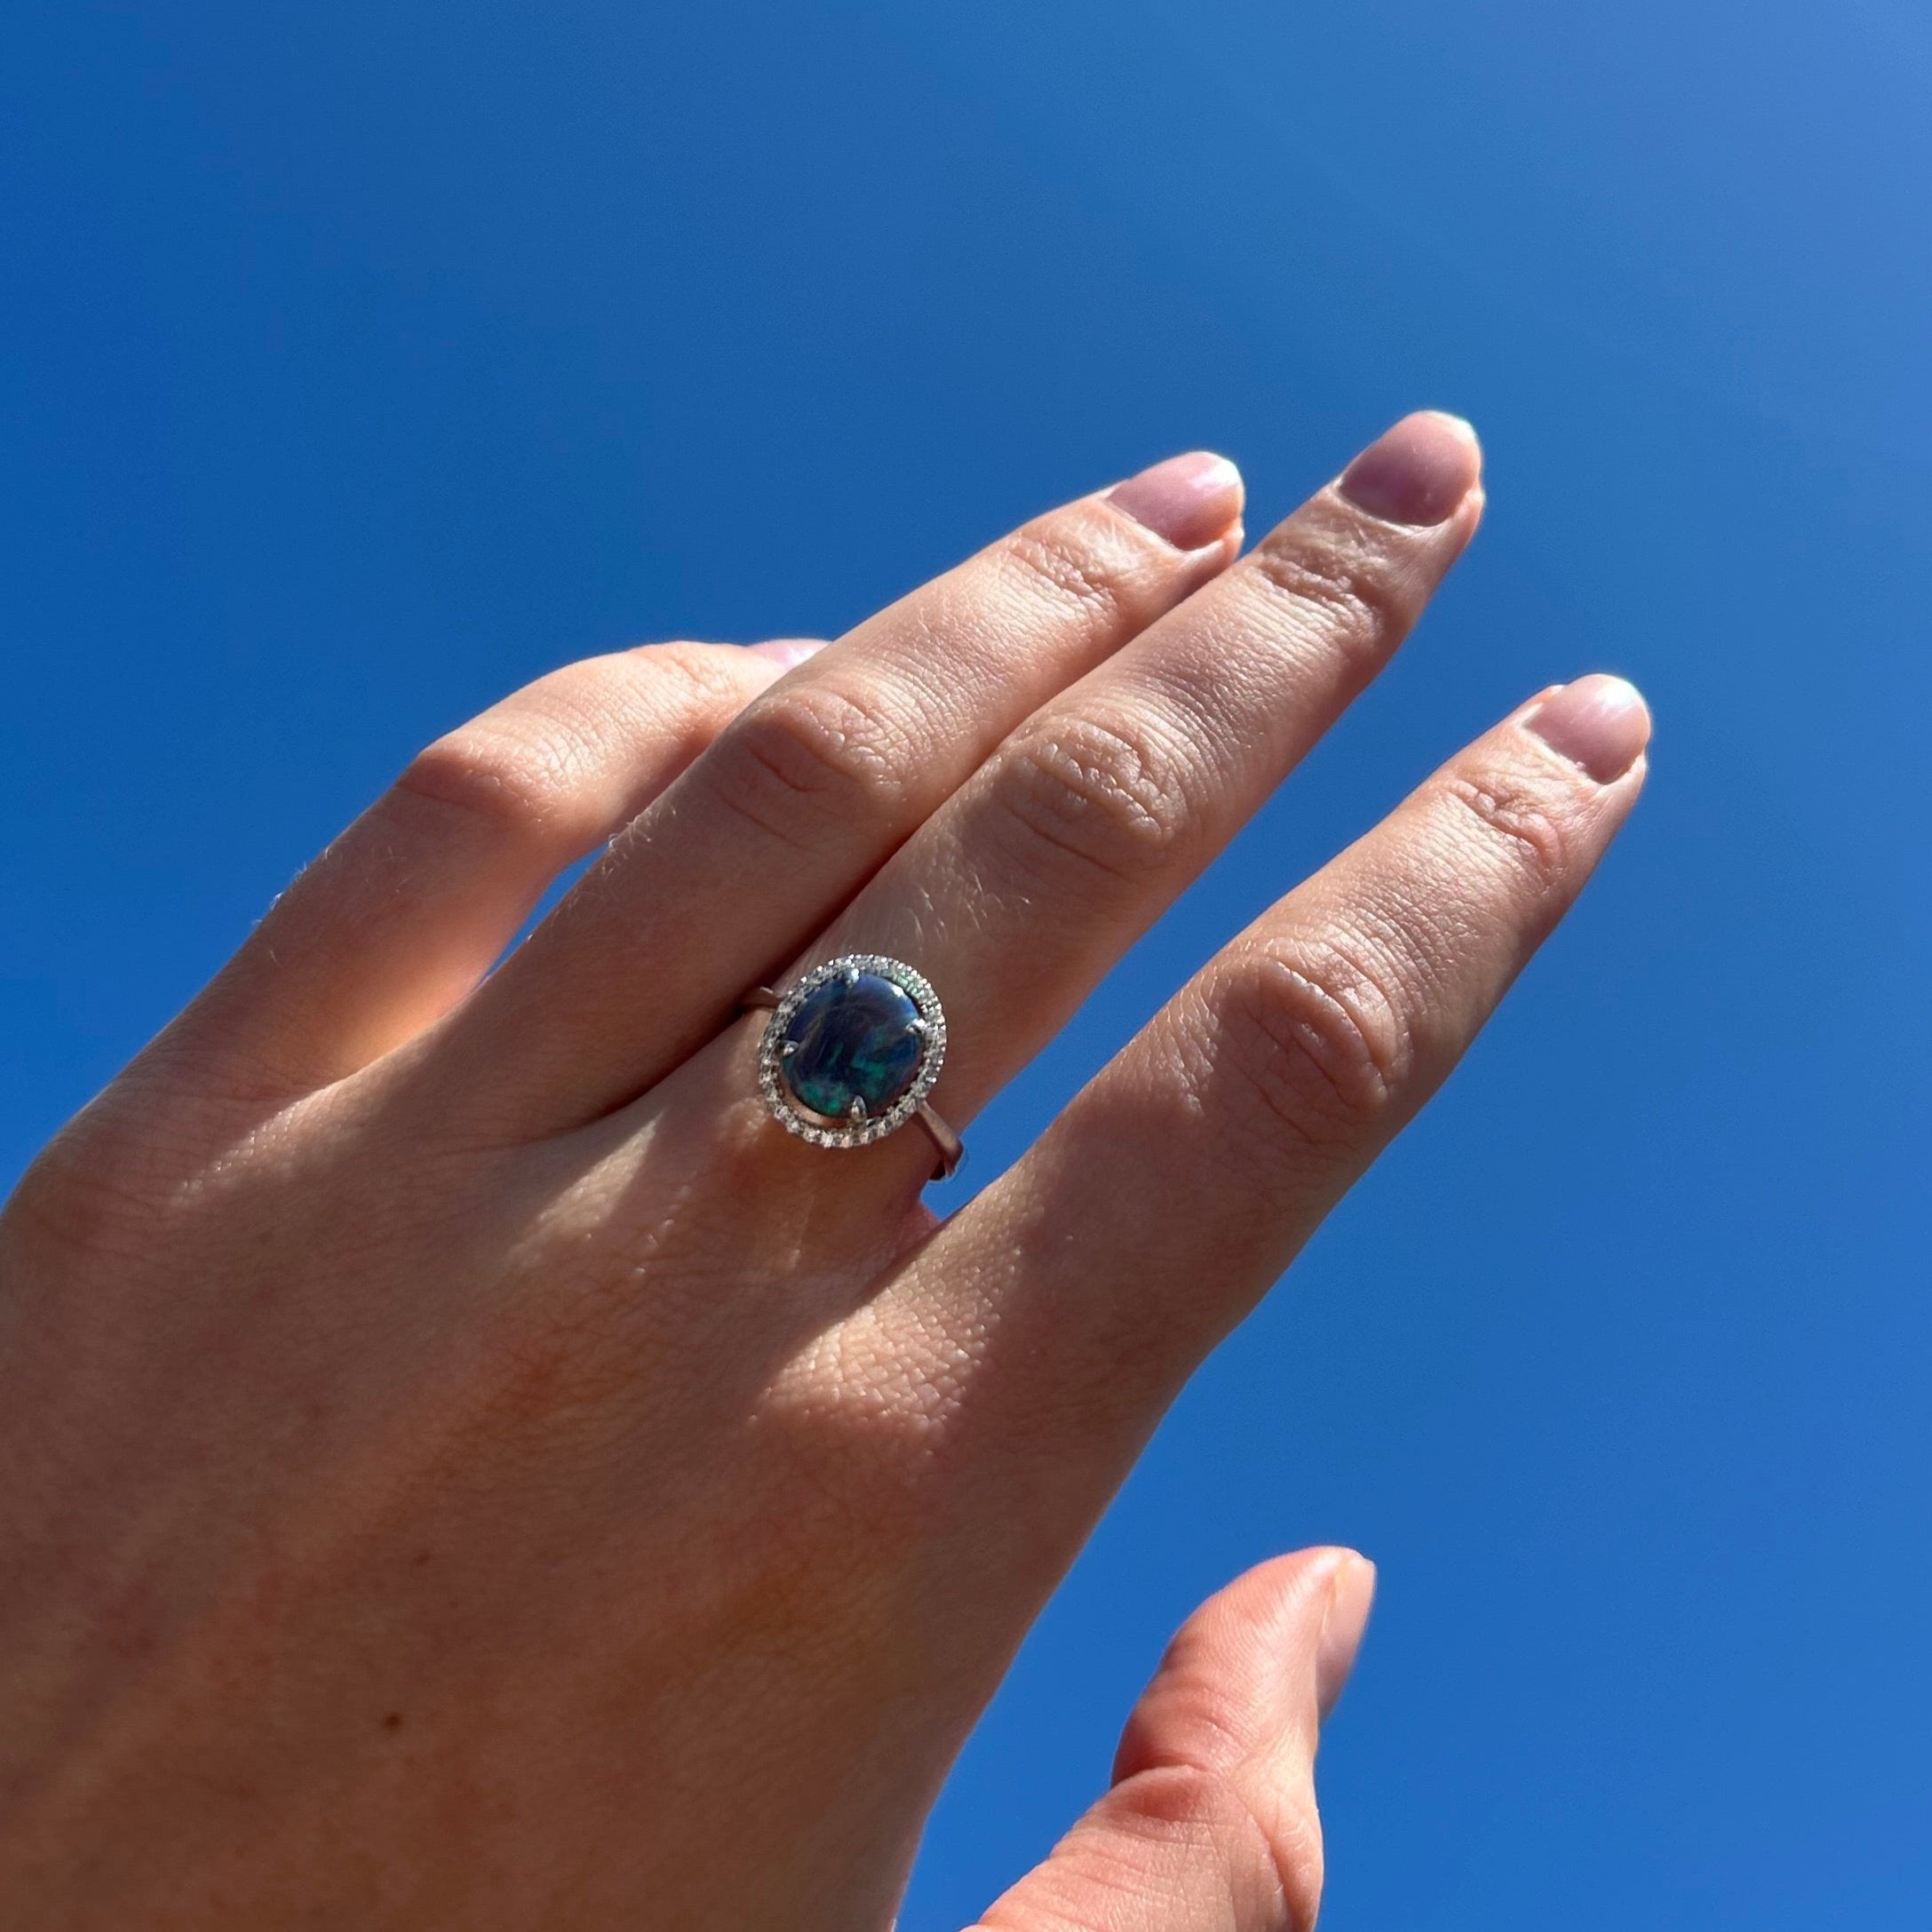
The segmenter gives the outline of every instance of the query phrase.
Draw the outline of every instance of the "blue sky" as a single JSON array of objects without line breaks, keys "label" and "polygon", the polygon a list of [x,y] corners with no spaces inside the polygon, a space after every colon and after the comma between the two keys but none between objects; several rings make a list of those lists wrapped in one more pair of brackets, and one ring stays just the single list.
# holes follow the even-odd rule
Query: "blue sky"
[{"label": "blue sky", "polygon": [[1476,548],[1401,662],[979,1131],[982,1178],[1221,936],[1369,823],[1444,752],[1540,684],[1594,667],[1636,677],[1658,713],[1650,793],[1600,881],[1461,1072],[1183,1399],[1036,1634],[935,1817],[903,1932],[948,1932],[1046,1847],[1102,1779],[1116,1726],[1174,1622],[1252,1560],[1317,1538],[1356,1542],[1381,1564],[1382,1603],[1322,1764],[1332,1864],[1327,1931],[1923,1925],[1932,1892],[1932,1315],[1927,1299],[1928,669],[1922,587],[1932,474],[1932,17],[1901,0],[1529,0],[794,5],[29,4],[0,27],[1,624],[16,724],[0,773],[0,1162],[9,1173],[208,975],[291,872],[428,736],[560,659],[640,637],[835,631],[1035,508],[1201,443],[1244,464],[1256,525],[1284,511],[1386,421],[1418,404],[1469,413],[1489,446],[1490,514]]}]

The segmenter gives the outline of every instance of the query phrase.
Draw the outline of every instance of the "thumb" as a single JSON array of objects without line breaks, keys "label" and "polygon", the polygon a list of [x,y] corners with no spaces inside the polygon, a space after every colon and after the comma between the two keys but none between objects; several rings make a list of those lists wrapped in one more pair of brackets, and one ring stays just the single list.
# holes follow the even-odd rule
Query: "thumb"
[{"label": "thumb", "polygon": [[1315,1921],[1324,1876],[1312,1769],[1321,1721],[1340,1695],[1364,1629],[1374,1590],[1374,1566],[1350,1550],[1320,1547],[1275,1559],[1249,1571],[1208,1601],[1182,1626],[1129,1719],[1115,1761],[1112,1785],[1044,1862],[1002,1896],[982,1920],[979,1932],[1307,1932]]}]

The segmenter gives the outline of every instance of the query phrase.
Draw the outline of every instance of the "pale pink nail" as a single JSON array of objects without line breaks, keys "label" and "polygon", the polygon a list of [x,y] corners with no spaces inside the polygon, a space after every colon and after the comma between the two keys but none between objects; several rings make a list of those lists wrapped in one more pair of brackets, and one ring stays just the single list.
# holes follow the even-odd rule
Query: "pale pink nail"
[{"label": "pale pink nail", "polygon": [[1523,719],[1524,727],[1602,784],[1622,778],[1645,750],[1650,735],[1651,719],[1644,699],[1633,685],[1615,676],[1589,674],[1561,688]]},{"label": "pale pink nail", "polygon": [[829,640],[821,639],[793,638],[766,640],[746,647],[752,652],[770,659],[788,669],[806,661],[823,648]]},{"label": "pale pink nail", "polygon": [[1115,487],[1106,499],[1179,550],[1194,552],[1223,537],[1239,521],[1244,504],[1244,485],[1238,470],[1228,458],[1210,452],[1197,451],[1165,459]]},{"label": "pale pink nail", "polygon": [[1375,1594],[1377,1573],[1374,1563],[1351,1552],[1343,1558],[1334,1575],[1330,1604],[1321,1633],[1316,1664],[1317,1700],[1321,1715],[1325,1719],[1341,1695],[1360,1650]]},{"label": "pale pink nail", "polygon": [[1462,418],[1437,411],[1421,411],[1403,418],[1354,459],[1339,481],[1340,493],[1362,510],[1381,521],[1416,527],[1435,526],[1448,521],[1481,479],[1482,452],[1473,427]]}]

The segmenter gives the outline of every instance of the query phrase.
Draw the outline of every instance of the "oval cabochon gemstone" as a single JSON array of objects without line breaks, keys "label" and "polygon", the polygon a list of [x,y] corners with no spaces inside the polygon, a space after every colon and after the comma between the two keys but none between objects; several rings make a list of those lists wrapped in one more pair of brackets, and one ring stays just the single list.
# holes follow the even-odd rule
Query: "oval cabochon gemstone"
[{"label": "oval cabochon gemstone", "polygon": [[842,1121],[851,1117],[853,1101],[860,1100],[868,1117],[882,1114],[908,1090],[917,1077],[924,1049],[918,1007],[903,989],[882,975],[863,972],[854,982],[839,976],[815,989],[800,1004],[783,1037],[790,1050],[781,1061],[783,1083],[804,1107],[821,1116]]}]

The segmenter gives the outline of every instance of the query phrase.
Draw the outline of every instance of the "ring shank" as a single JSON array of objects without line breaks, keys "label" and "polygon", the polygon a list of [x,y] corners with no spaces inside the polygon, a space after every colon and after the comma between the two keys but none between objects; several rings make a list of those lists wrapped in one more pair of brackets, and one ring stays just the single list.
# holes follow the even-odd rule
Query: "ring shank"
[{"label": "ring shank", "polygon": [[[966,1157],[963,1140],[927,1101],[919,1101],[913,1117],[930,1138],[939,1157],[939,1165],[932,1177],[936,1180],[950,1179]],[[774,1011],[781,1003],[781,995],[771,987],[760,985],[749,990],[740,1001],[741,1010]]]},{"label": "ring shank", "polygon": [[940,1164],[933,1178],[940,1180],[950,1179],[964,1160],[965,1149],[962,1139],[927,1101],[921,1101],[917,1107],[914,1117],[930,1137],[939,1156]]}]

